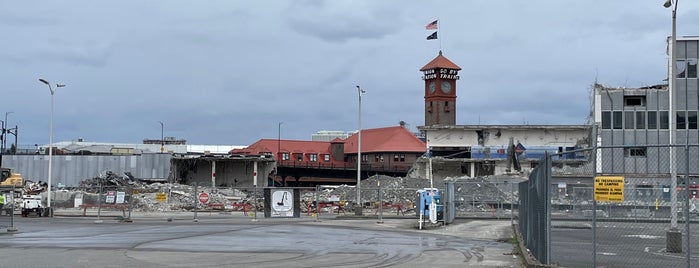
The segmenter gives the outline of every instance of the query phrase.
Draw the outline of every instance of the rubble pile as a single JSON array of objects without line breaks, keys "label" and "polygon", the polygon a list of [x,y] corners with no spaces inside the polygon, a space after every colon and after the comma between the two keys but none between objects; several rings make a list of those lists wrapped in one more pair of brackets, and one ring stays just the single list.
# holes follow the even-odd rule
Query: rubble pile
[{"label": "rubble pile", "polygon": [[47,189],[48,185],[47,183],[42,181],[36,182],[26,180],[24,190],[25,194],[31,195],[40,193]]},{"label": "rubble pile", "polygon": [[[110,170],[94,178],[81,181],[76,190],[72,190],[73,194],[68,194],[74,197],[77,191],[83,192],[83,204],[96,204],[100,193],[104,196],[106,192],[111,191],[125,192],[127,203],[132,200],[129,205],[132,210],[148,212],[159,211],[190,211],[196,208],[201,210],[212,209],[236,209],[232,204],[241,203],[254,203],[250,200],[255,196],[237,189],[202,187],[196,187],[189,185],[173,183],[147,183],[136,178],[127,172],[122,176]],[[209,195],[209,200],[205,205],[199,202],[198,195],[203,192]],[[164,195],[166,198],[157,199],[156,195]]]},{"label": "rubble pile", "polygon": [[[448,177],[442,181],[452,181],[454,185],[455,204],[458,211],[465,212],[481,211],[486,212],[491,212],[494,204],[508,203],[517,199],[517,183],[524,180],[523,178],[504,176],[472,177]],[[373,208],[379,202],[379,188],[382,193],[382,202],[389,204],[398,204],[404,207],[412,207],[415,201],[417,189],[430,188],[430,181],[424,178],[402,177],[393,177],[381,175],[376,175],[362,181],[361,188],[361,199],[365,208]],[[331,202],[331,197],[342,202],[346,202],[351,206],[356,200],[356,190],[354,186],[343,185],[322,187],[318,195],[318,202],[325,203]],[[314,201],[316,197],[315,192],[307,192],[302,197],[302,201]],[[433,183],[432,188],[444,189],[444,185],[441,180],[439,183]]]},{"label": "rubble pile", "polygon": [[120,176],[112,171],[106,171],[105,173],[91,179],[81,181],[78,188],[84,189],[91,192],[99,191],[100,187],[119,187],[140,188],[144,187],[148,184],[141,182],[128,172],[124,172],[124,176]]},{"label": "rubble pile", "polygon": [[517,192],[513,190],[511,183],[517,183],[510,181],[516,178],[506,178],[498,177],[496,180],[493,175],[488,177],[478,177],[472,178],[468,177],[448,178],[445,180],[450,180],[454,182],[454,188],[455,204],[457,211],[471,212],[473,211],[488,212],[493,210],[493,204],[497,204],[508,203],[518,198]]},{"label": "rubble pile", "polygon": [[[244,204],[247,209],[254,207],[256,201],[258,209],[262,210],[264,206],[263,190],[257,191],[257,196],[251,191],[232,188],[216,188],[170,183],[150,183],[141,181],[126,173],[122,176],[113,172],[109,171],[98,177],[82,181],[80,187],[67,196],[73,196],[79,191],[83,191],[83,204],[96,204],[99,192],[118,191],[126,193],[126,203],[135,211],[151,212],[170,211],[190,211],[196,208],[200,210],[243,210]],[[508,202],[517,196],[511,189],[511,183],[516,183],[517,178],[501,177],[472,178],[464,177],[447,178],[434,183],[432,187],[444,189],[443,181],[453,181],[455,186],[455,204],[458,211],[491,211],[493,203]],[[373,209],[379,200],[379,189],[382,194],[382,201],[386,204],[394,204],[412,208],[415,199],[416,190],[430,187],[430,181],[424,178],[406,177],[393,177],[382,175],[375,175],[362,181],[361,197],[364,207]],[[311,191],[302,191],[301,201],[307,204],[318,203],[341,203],[350,209],[356,199],[356,189],[354,185],[342,185],[340,186],[321,186],[319,192]],[[201,192],[207,193],[209,199],[206,204],[200,204],[198,197]],[[72,198],[68,197],[65,201],[68,207],[72,202]]]},{"label": "rubble pile", "polygon": [[[235,189],[212,189],[209,187],[196,187],[189,185],[165,183],[154,183],[145,186],[142,191],[135,191],[133,195],[133,209],[141,211],[188,211],[196,208],[202,210],[212,209],[227,210],[235,210],[234,204],[253,204],[254,195]],[[203,192],[208,194],[209,200],[205,205],[199,202],[198,195]],[[156,193],[163,193],[167,195],[166,202],[160,202],[156,201]]]}]

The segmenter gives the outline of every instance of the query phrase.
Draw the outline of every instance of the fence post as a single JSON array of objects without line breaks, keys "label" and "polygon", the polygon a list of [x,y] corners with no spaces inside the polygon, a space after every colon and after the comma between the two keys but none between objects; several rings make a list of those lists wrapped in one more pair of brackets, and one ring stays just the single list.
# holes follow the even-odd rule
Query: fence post
[{"label": "fence post", "polygon": [[[597,260],[596,256],[597,251],[596,244],[596,233],[597,229],[596,222],[596,203],[594,191],[594,187],[592,190],[593,213],[592,226],[592,253],[593,263],[592,267],[597,267]],[[595,157],[593,157],[593,186],[594,184],[594,179],[597,174],[597,154],[599,149],[595,143],[593,148],[593,152]],[[596,126],[593,126],[594,130],[593,131],[597,137],[597,130]],[[613,163],[613,156],[612,159],[612,169],[614,168]],[[612,152],[613,155],[613,149]],[[601,156],[601,151],[600,154]]]},{"label": "fence post", "polygon": [[379,210],[378,222],[376,223],[383,223],[382,216],[383,211],[382,209],[383,205],[382,196],[383,196],[380,184],[380,181],[377,179],[378,190]]},{"label": "fence post", "polygon": [[257,184],[255,180],[254,191],[254,210],[256,210],[252,213],[254,213],[254,217],[253,221],[257,221],[258,204],[257,195]]},{"label": "fence post", "polygon": [[131,216],[133,205],[133,201],[134,199],[133,194],[134,196],[134,191],[132,187],[129,187],[130,191],[129,201],[128,212],[128,216],[126,220],[125,218],[125,222],[132,222]]},{"label": "fence post", "polygon": [[[318,200],[320,189],[321,191],[321,187],[320,185],[316,185],[315,193],[314,195],[315,211],[314,215],[315,221],[319,221],[319,200]],[[307,208],[307,209],[311,211],[312,211],[313,207],[312,205]]]},{"label": "fence post", "polygon": [[194,222],[198,222],[197,214],[198,208],[198,202],[199,204],[198,198],[198,194],[197,196],[198,191],[197,186],[198,186],[197,182],[194,182],[194,186],[193,190],[194,192],[193,196],[194,206],[194,216],[193,220]]},{"label": "fence post", "polygon": [[11,221],[10,226],[11,227],[7,228],[7,232],[16,232],[17,230],[15,226],[14,225],[14,212],[15,208],[14,203],[15,186],[13,183],[12,187],[12,191],[10,195],[10,215]]},{"label": "fence post", "polygon": [[551,264],[551,200],[552,162],[552,156],[548,152],[544,154],[546,158],[545,183],[545,188],[544,193],[545,197],[544,199],[545,203],[546,223],[546,247],[545,252],[546,250],[545,264]]},{"label": "fence post", "polygon": [[685,202],[684,206],[685,226],[685,234],[686,240],[685,238],[686,262],[686,267],[691,267],[691,256],[690,231],[689,204],[690,191],[689,190],[689,167],[690,163],[689,158],[689,154],[688,141],[685,145],[686,172],[685,173]]},{"label": "fence post", "polygon": [[510,182],[511,187],[510,204],[510,209],[511,211],[510,216],[511,224],[514,224],[514,203],[514,182]]},{"label": "fence post", "polygon": [[97,221],[100,221],[101,219],[101,207],[102,203],[101,202],[102,198],[103,186],[101,182],[99,184],[98,202],[98,216]]}]

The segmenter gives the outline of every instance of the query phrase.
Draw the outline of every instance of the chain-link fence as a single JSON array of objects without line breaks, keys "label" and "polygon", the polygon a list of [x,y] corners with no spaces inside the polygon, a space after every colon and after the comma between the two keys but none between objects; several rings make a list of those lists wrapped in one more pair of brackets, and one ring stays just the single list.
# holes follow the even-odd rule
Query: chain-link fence
[{"label": "chain-link fence", "polygon": [[[61,213],[71,213],[72,215],[93,216],[101,217],[102,216],[116,216],[125,219],[129,219],[134,203],[133,195],[136,191],[130,188],[110,185],[110,186],[97,185],[93,187],[86,187],[66,189],[58,189],[52,192],[51,198],[53,211]],[[46,199],[46,193],[42,193],[44,197],[41,199]]]},{"label": "chain-link fence", "polygon": [[504,176],[494,176],[487,179],[466,179],[452,180],[454,187],[454,209],[455,217],[465,217],[474,218],[481,217],[501,219],[512,219],[517,208],[518,200],[518,192],[517,183],[522,179]]},{"label": "chain-link fence", "polygon": [[[367,216],[406,216],[415,215],[414,208],[414,197],[417,189],[398,187],[362,187],[359,193],[361,201],[362,211],[362,215]],[[356,215],[357,199],[357,188],[353,186],[318,186],[315,191],[305,198],[309,207],[305,210],[308,215],[316,214],[318,218],[329,217],[333,217],[341,215]]]},{"label": "chain-link fence", "polygon": [[0,207],[0,228],[12,228],[14,225],[14,218],[15,198],[16,195],[12,188],[2,189],[0,191]]},{"label": "chain-link fence", "polygon": [[[697,267],[698,259],[699,237],[691,231],[698,226],[697,207],[699,203],[695,178],[698,174],[692,171],[699,162],[698,145],[676,146],[675,164],[671,165],[669,145],[661,146],[634,146],[600,147],[595,150],[582,150],[578,153],[590,156],[591,162],[571,168],[565,165],[564,161],[556,161],[557,154],[543,159],[522,188],[535,189],[539,202],[532,203],[531,197],[520,196],[523,208],[520,216],[520,229],[526,240],[537,242],[527,246],[541,262],[570,267]],[[550,220],[528,225],[521,220],[530,217]],[[673,173],[677,174],[675,188],[671,179]],[[552,164],[547,175],[544,169],[548,163]],[[678,168],[672,172],[671,167]]]}]

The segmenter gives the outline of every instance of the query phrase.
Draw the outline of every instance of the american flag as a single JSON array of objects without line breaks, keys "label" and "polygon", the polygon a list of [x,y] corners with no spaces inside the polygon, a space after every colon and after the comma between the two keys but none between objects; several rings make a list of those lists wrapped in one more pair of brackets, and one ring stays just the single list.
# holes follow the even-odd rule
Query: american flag
[{"label": "american flag", "polygon": [[438,20],[436,20],[426,25],[426,30],[434,30],[438,29]]}]

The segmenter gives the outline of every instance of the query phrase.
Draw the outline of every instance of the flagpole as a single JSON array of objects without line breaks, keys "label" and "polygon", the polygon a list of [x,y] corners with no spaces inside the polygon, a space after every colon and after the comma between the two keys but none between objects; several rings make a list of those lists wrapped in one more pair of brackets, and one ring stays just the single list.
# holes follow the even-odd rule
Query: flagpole
[{"label": "flagpole", "polygon": [[432,23],[427,24],[425,28],[428,30],[434,30],[434,32],[426,38],[428,39],[426,40],[440,39],[438,40],[439,44],[439,51],[441,52],[442,49],[441,40],[439,37],[439,19],[437,19],[431,22]]},{"label": "flagpole", "polygon": [[438,17],[437,21],[439,21],[439,24],[437,30],[438,34],[439,46],[439,51],[442,51],[442,42],[441,42],[443,37],[441,38],[439,38],[439,32],[441,28],[441,24],[442,24],[440,19]]}]

